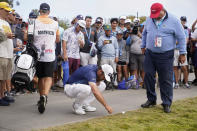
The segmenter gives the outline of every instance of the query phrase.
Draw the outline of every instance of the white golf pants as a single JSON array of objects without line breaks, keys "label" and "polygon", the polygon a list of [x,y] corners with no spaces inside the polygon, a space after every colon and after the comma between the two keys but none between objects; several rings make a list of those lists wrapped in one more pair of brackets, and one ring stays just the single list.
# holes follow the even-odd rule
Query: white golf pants
[{"label": "white golf pants", "polygon": [[[89,85],[81,84],[66,84],[64,87],[64,91],[67,96],[71,98],[75,98],[75,102],[74,103],[80,106],[87,105],[91,105],[89,104],[95,100],[95,97],[91,90],[91,87]],[[103,92],[105,90],[106,86],[104,82],[102,81],[101,81],[99,86],[97,86],[100,92]]]}]

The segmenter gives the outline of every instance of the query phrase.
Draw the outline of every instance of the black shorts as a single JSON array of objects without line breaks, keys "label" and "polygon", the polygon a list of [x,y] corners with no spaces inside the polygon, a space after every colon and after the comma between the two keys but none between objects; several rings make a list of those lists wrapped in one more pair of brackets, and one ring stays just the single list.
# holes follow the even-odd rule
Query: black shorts
[{"label": "black shorts", "polygon": [[118,63],[117,64],[122,66],[127,64],[126,63],[125,61],[118,61]]},{"label": "black shorts", "polygon": [[54,68],[55,64],[54,60],[53,62],[37,62],[36,69],[36,74],[38,78],[49,77],[53,77]]}]

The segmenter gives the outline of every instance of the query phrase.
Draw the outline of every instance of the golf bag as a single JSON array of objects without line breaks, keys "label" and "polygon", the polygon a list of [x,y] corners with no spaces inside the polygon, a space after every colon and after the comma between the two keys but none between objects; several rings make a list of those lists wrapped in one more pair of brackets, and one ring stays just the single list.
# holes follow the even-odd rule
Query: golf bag
[{"label": "golf bag", "polygon": [[17,91],[19,91],[25,88],[26,89],[30,91],[32,91],[33,90],[31,84],[32,86],[32,81],[35,75],[36,71],[36,65],[38,58],[37,49],[33,44],[33,31],[35,29],[31,27],[33,26],[34,28],[34,21],[30,21],[29,23],[28,34],[28,39],[26,47],[23,50],[20,56],[16,56],[15,60],[14,61],[14,68],[11,80],[12,84],[13,84]]},{"label": "golf bag", "polygon": [[12,78],[11,81],[14,86],[17,90],[21,90],[23,88],[28,89],[26,90],[32,91],[31,87],[30,85],[33,79],[36,72],[36,68],[37,56],[37,49],[31,45],[28,44],[21,54],[21,55],[16,57],[14,61],[15,66],[13,72]]},{"label": "golf bag", "polygon": [[103,81],[106,83],[106,90],[114,90],[115,88],[115,81],[117,77],[117,73],[114,73],[109,75],[110,77],[110,82],[105,81],[107,80]]}]

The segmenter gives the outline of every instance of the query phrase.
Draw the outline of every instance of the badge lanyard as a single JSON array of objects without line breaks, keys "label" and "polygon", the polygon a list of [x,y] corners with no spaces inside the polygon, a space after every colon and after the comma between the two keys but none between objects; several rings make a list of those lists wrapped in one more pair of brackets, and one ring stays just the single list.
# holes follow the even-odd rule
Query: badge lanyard
[{"label": "badge lanyard", "polygon": [[86,35],[88,39],[88,43],[90,44],[90,40],[91,32],[91,27],[88,35],[86,28],[85,29]]},{"label": "badge lanyard", "polygon": [[123,47],[121,42],[119,50],[119,55],[122,56],[122,49]]},{"label": "badge lanyard", "polygon": [[159,29],[163,22],[163,20],[161,20],[157,25],[157,29]]},{"label": "badge lanyard", "polygon": [[[162,38],[157,35],[156,39],[155,40],[155,47],[161,47],[162,45]],[[163,19],[156,25],[158,30],[157,31],[158,34],[158,31],[161,26],[163,22]]]}]

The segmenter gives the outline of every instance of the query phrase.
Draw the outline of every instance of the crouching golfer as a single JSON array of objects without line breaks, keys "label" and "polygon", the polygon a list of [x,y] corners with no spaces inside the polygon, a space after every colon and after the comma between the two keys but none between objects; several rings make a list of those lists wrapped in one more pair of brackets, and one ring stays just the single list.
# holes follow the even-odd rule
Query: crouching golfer
[{"label": "crouching golfer", "polygon": [[86,114],[86,112],[92,112],[96,111],[96,108],[91,106],[90,107],[90,103],[94,101],[95,97],[105,108],[108,112],[110,115],[112,112],[112,108],[109,106],[107,104],[104,99],[104,98],[101,93],[102,92],[105,90],[106,86],[104,82],[102,81],[105,80],[110,81],[110,74],[113,74],[113,68],[109,65],[105,64],[101,66],[93,65],[88,65],[80,68],[73,73],[70,77],[67,83],[69,83],[64,86],[64,91],[67,96],[73,98],[75,98],[75,100],[73,104],[73,109],[76,114]]}]

